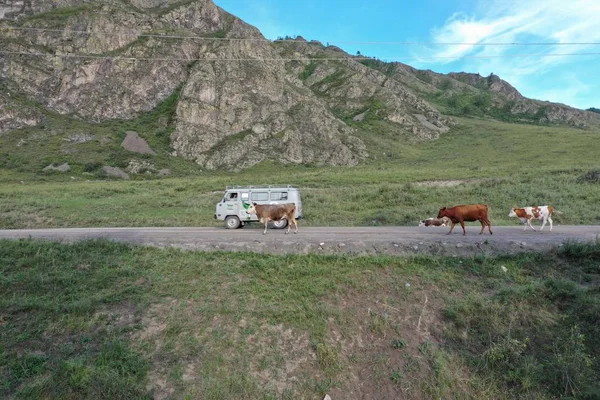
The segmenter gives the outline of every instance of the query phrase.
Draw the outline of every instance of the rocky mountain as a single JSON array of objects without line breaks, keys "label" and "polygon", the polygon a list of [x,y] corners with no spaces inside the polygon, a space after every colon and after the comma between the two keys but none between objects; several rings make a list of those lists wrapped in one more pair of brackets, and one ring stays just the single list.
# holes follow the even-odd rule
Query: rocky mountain
[{"label": "rocky mountain", "polygon": [[[23,127],[41,125],[51,115],[97,123],[115,120],[130,120],[152,110],[167,99],[175,98],[175,113],[163,121],[170,134],[171,154],[192,160],[208,169],[241,169],[266,161],[323,165],[354,165],[368,157],[368,149],[361,137],[363,123],[376,120],[380,129],[408,135],[416,140],[433,140],[456,124],[451,115],[482,115],[514,121],[569,125],[585,128],[599,123],[597,114],[556,104],[525,99],[518,91],[495,75],[488,77],[463,73],[445,75],[415,69],[407,65],[349,56],[338,48],[299,38],[272,42],[265,39],[258,30],[216,6],[211,0],[0,0],[0,136]],[[139,132],[143,136],[154,132]]]},{"label": "rocky mountain", "polygon": [[581,110],[562,104],[526,98],[511,85],[496,75],[492,74],[486,77],[476,74],[461,72],[457,73],[441,74],[428,70],[418,70],[403,63],[386,63],[376,60],[366,60],[362,62],[386,74],[391,78],[403,83],[415,93],[435,105],[437,109],[447,115],[488,117],[509,122],[516,122],[555,125],[562,125],[585,129],[600,125],[600,119],[588,110]]}]

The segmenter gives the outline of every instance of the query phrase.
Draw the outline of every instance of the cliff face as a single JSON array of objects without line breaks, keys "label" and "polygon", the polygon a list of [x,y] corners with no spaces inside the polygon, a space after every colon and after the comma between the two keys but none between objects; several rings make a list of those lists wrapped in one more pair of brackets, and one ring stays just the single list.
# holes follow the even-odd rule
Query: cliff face
[{"label": "cliff face", "polygon": [[516,113],[535,113],[543,106],[545,114],[538,122],[564,123],[585,127],[591,120],[586,112],[550,103],[542,105],[524,98],[510,85],[496,77],[491,79],[468,74],[442,75],[415,70],[401,64],[368,63],[354,59],[339,49],[300,39],[273,43],[265,40],[258,30],[219,8],[211,0],[32,0],[14,1],[0,0],[0,47],[5,50],[0,56],[0,133],[42,123],[46,112],[54,112],[93,122],[130,119],[152,109],[180,88],[171,137],[172,154],[191,159],[207,168],[242,169],[267,160],[295,163],[354,165],[367,157],[366,147],[360,139],[361,123],[365,117],[378,119],[386,129],[408,133],[421,140],[434,139],[448,130],[454,123],[438,111],[436,99],[444,99],[444,79],[467,92],[485,91],[496,95],[494,106],[504,107],[509,100]]}]

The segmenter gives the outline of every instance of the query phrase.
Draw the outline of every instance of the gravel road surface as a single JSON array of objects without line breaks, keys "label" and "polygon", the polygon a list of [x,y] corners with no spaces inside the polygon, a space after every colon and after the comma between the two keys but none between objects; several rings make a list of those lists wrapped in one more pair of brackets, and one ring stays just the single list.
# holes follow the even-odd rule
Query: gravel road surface
[{"label": "gravel road surface", "polygon": [[417,253],[447,255],[500,254],[527,251],[548,251],[561,245],[567,240],[584,241],[600,241],[600,226],[555,226],[552,232],[546,229],[542,232],[524,231],[522,226],[511,226],[493,227],[494,234],[485,233],[478,236],[480,226],[467,225],[467,235],[463,236],[459,226],[452,235],[446,235],[448,227],[300,227],[300,233],[285,235],[283,230],[269,229],[267,235],[262,235],[262,230],[257,224],[236,230],[221,228],[157,227],[37,229],[33,230],[0,230],[0,238],[10,239],[31,238],[70,242],[93,238],[104,238],[122,242],[163,247],[177,247],[191,250],[214,251],[251,251],[278,254],[306,254],[310,253],[331,254],[335,253],[404,255]]}]

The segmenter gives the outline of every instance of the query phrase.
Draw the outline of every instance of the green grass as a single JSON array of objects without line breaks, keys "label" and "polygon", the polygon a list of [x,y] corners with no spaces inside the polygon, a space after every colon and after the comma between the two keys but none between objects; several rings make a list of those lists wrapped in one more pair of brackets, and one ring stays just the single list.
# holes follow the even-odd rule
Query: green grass
[{"label": "green grass", "polygon": [[[564,396],[591,398],[598,393],[600,335],[599,244],[567,243],[559,253],[526,254],[493,258],[296,256],[232,253],[204,253],[130,246],[103,241],[89,241],[72,245],[23,240],[0,242],[0,396],[7,398],[150,398],[165,394],[177,398],[316,398],[326,392],[337,397],[349,390],[424,398],[552,398]],[[360,377],[360,386],[354,386],[353,376]]]},{"label": "green grass", "polygon": [[[0,228],[94,226],[211,226],[219,223],[212,219],[215,205],[226,185],[293,184],[301,188],[306,225],[415,225],[418,220],[435,215],[440,207],[458,204],[485,202],[490,206],[492,223],[497,224],[516,224],[506,216],[511,207],[548,203],[564,213],[555,220],[560,224],[600,224],[600,212],[595,205],[600,202],[600,188],[597,183],[597,149],[598,131],[504,123],[483,119],[457,119],[460,125],[434,142],[420,142],[401,132],[390,130],[389,124],[376,118],[351,123],[368,147],[370,157],[357,167],[321,167],[286,165],[268,162],[240,172],[204,171],[192,162],[170,155],[170,137],[179,89],[151,111],[132,121],[114,121],[95,125],[51,114],[45,125],[11,132],[0,137]],[[106,181],[101,172],[101,164],[126,168],[131,160],[150,162],[157,169],[170,168],[174,177],[157,180],[156,174],[132,175],[132,182]],[[154,156],[140,156],[119,147],[126,130],[136,130],[158,154]],[[51,163],[60,164],[68,162],[73,169],[66,174],[41,172],[42,168]],[[82,133],[93,133],[94,140],[81,144],[72,144],[63,139]],[[422,186],[420,181],[458,180],[463,182],[455,186]]]},{"label": "green grass", "polygon": [[[118,226],[213,226],[223,224],[213,219],[215,205],[221,198],[225,184],[295,184],[301,188],[305,221],[300,223],[306,226],[416,225],[418,220],[435,215],[440,207],[457,204],[481,202],[489,204],[491,220],[496,225],[517,224],[516,220],[507,218],[510,207],[531,204],[550,204],[564,213],[555,215],[555,224],[600,224],[600,213],[595,205],[600,202],[600,191],[596,183],[578,183],[576,178],[586,172],[575,170],[543,169],[491,178],[481,178],[480,171],[472,175],[466,170],[463,175],[445,171],[448,176],[425,170],[406,172],[395,175],[390,170],[325,168],[321,170],[281,167],[277,176],[266,166],[238,174],[209,174],[205,177],[178,178],[129,182],[115,181],[87,181],[5,184],[0,187],[0,228],[15,228]],[[415,181],[456,178],[473,180],[458,186],[446,187],[418,186]]]}]

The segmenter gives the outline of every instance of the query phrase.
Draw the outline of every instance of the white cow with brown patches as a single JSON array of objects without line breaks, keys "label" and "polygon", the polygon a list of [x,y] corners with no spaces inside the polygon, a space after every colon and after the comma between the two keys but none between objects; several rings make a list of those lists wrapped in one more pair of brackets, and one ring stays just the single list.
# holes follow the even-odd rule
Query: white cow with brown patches
[{"label": "white cow with brown patches", "polygon": [[511,217],[518,217],[525,225],[524,230],[526,230],[528,225],[532,230],[536,231],[536,229],[532,226],[531,221],[533,219],[537,219],[543,222],[540,230],[541,232],[548,221],[550,224],[550,230],[552,230],[553,222],[551,217],[554,212],[561,213],[550,206],[531,206],[533,207],[516,208],[512,208],[508,216]]},{"label": "white cow with brown patches", "polygon": [[444,217],[439,219],[437,218],[430,218],[423,220],[420,221],[418,226],[420,227],[425,226],[425,227],[432,226],[439,226],[443,227],[447,226],[450,222],[450,220],[448,217]]}]

